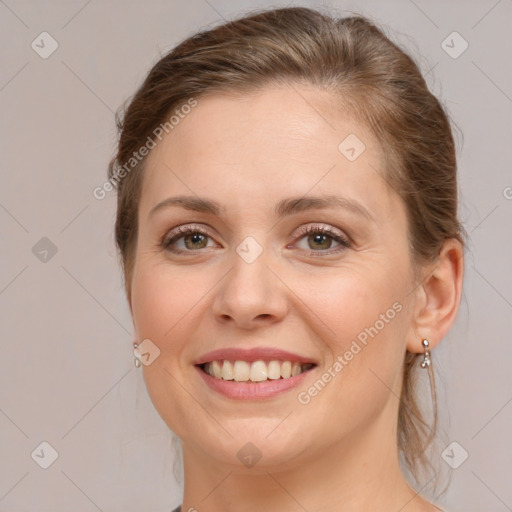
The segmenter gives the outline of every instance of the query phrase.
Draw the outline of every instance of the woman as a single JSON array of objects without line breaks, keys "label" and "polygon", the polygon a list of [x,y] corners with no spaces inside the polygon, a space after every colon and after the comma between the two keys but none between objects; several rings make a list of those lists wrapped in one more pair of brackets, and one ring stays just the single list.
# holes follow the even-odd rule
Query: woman
[{"label": "woman", "polygon": [[446,335],[457,316],[463,280],[464,231],[457,218],[456,158],[449,121],[438,100],[429,92],[416,64],[365,17],[334,19],[307,8],[287,8],[256,13],[190,37],[156,63],[119,121],[120,137],[117,154],[109,168],[110,181],[118,186],[116,239],[122,259],[127,297],[134,322],[136,365],[142,366],[147,389],[157,412],[182,441],[185,481],[182,511],[440,511],[408,483],[407,470],[419,480],[428,464],[425,453],[436,432],[424,417],[413,385],[420,372],[428,374],[435,403],[431,353]]}]

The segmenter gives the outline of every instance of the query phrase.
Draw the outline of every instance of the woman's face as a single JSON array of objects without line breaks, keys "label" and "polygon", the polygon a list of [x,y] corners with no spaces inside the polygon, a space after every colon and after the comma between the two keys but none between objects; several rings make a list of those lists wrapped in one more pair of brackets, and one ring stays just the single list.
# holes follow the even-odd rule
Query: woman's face
[{"label": "woman's face", "polygon": [[[130,301],[138,341],[150,339],[151,354],[143,367],[146,385],[154,406],[168,426],[182,439],[184,449],[203,461],[251,465],[259,456],[258,467],[283,466],[313,457],[326,449],[344,452],[370,432],[392,441],[398,411],[402,365],[407,341],[416,340],[412,320],[415,283],[410,258],[404,203],[385,181],[383,150],[366,127],[343,113],[335,96],[310,88],[281,86],[250,95],[203,97],[163,138],[148,156],[139,210],[139,229]],[[327,197],[336,198],[324,206],[307,199]],[[198,208],[203,200],[216,205],[217,211]],[[187,203],[163,203],[179,196],[187,196]],[[204,362],[209,362],[213,376],[205,374]],[[178,232],[190,226],[192,233]]]}]

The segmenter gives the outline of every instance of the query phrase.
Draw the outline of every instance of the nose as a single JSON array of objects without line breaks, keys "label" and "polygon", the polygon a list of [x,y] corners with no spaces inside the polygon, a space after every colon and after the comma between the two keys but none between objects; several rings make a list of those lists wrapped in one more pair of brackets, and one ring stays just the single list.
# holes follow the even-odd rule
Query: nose
[{"label": "nose", "polygon": [[215,319],[219,322],[227,325],[231,324],[241,329],[250,330],[281,321],[286,315],[288,304],[286,298],[286,287],[279,278],[276,271],[270,268],[264,251],[255,261],[249,263],[235,253],[233,266],[221,281],[212,306]]}]

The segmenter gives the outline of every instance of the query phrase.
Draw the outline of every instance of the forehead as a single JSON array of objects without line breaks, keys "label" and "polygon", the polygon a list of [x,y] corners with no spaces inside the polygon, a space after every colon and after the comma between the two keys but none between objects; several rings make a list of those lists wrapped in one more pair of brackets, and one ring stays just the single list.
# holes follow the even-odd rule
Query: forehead
[{"label": "forehead", "polygon": [[342,99],[326,91],[298,86],[279,86],[248,94],[214,94],[196,99],[197,103],[163,138],[151,152],[147,160],[140,209],[147,212],[151,206],[171,193],[190,193],[205,197],[218,196],[237,210],[250,204],[259,209],[271,198],[305,194],[314,188],[315,193],[339,191],[347,195],[364,199],[369,209],[387,208],[391,199],[396,199],[384,180],[384,159],[380,143],[366,126],[354,118],[343,105]]}]

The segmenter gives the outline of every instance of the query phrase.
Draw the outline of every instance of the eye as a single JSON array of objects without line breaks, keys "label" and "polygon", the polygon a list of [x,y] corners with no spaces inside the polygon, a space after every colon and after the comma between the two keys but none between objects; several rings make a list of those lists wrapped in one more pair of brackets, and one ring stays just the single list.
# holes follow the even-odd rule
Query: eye
[{"label": "eye", "polygon": [[[308,245],[305,249],[310,249],[309,255],[319,255],[323,253],[330,254],[334,254],[343,251],[351,246],[349,240],[340,232],[336,231],[329,227],[316,225],[309,225],[308,227],[299,232],[300,240],[305,238]],[[331,248],[333,240],[339,244],[339,246],[333,250],[327,251]]]},{"label": "eye", "polygon": [[[197,226],[189,225],[190,226],[179,227],[173,230],[163,238],[160,245],[164,249],[176,253],[189,253],[197,250],[206,248],[207,241],[210,237],[208,233],[202,228]],[[184,248],[177,248],[176,246],[182,240],[184,244]]]}]

